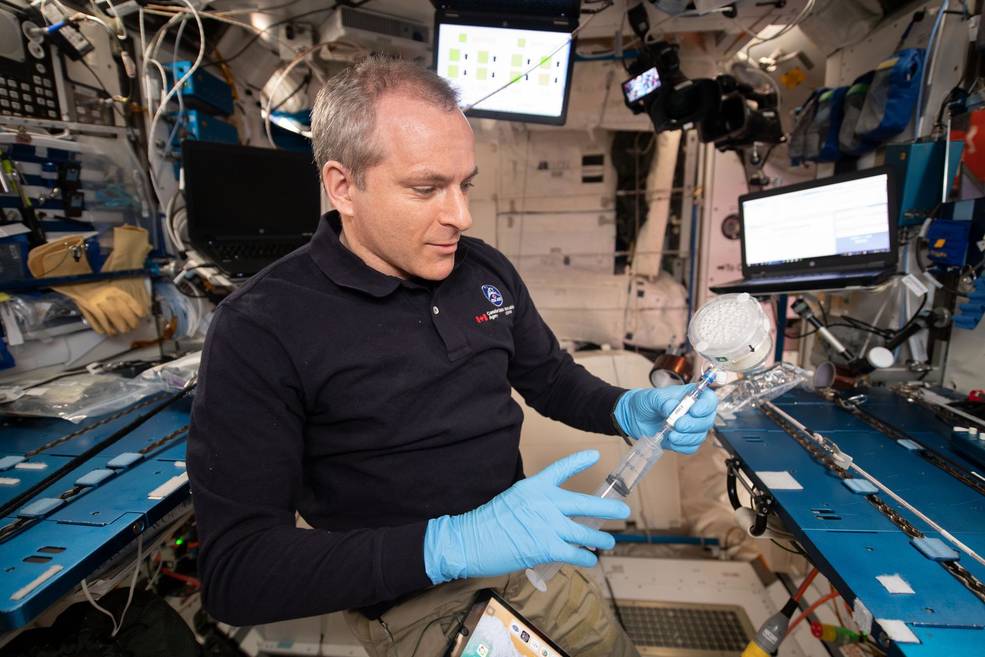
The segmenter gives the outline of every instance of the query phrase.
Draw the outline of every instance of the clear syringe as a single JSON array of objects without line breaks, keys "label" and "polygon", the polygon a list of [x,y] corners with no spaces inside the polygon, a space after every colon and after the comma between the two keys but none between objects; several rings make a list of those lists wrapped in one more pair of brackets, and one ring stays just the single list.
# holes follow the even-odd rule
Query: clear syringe
[{"label": "clear syringe", "polygon": [[[687,414],[705,388],[715,380],[719,370],[715,367],[708,367],[698,380],[695,387],[685,395],[666,419],[660,431],[653,436],[640,438],[617,466],[606,478],[602,485],[595,491],[594,495],[609,499],[625,499],[631,491],[663,454],[662,443],[664,439],[673,429],[677,421]],[[561,563],[549,563],[526,570],[526,574],[531,583],[540,591],[547,591],[547,583],[560,569]],[[593,529],[598,529],[605,521],[597,518],[573,518],[578,522]]]}]

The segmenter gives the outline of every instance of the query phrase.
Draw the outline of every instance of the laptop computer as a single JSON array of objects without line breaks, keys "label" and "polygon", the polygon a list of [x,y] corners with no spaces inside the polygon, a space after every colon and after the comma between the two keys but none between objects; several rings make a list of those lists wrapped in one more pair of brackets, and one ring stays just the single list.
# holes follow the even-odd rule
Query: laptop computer
[{"label": "laptop computer", "polygon": [[276,260],[305,244],[313,234],[319,222],[321,201],[318,171],[310,153],[186,140],[182,145],[182,160],[189,235],[192,246],[232,278],[243,278],[251,276]]},{"label": "laptop computer", "polygon": [[886,166],[744,195],[739,198],[743,279],[711,287],[714,293],[744,292],[761,294],[874,286],[886,280],[895,272],[897,264],[896,196],[891,170]]}]

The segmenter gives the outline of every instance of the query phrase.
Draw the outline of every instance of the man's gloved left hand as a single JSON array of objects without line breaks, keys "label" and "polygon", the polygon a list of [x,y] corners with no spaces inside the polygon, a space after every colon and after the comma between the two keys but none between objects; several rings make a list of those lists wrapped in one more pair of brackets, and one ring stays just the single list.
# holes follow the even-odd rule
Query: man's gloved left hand
[{"label": "man's gloved left hand", "polygon": [[[639,388],[629,390],[620,397],[614,410],[614,417],[625,434],[636,439],[655,435],[662,427],[666,418],[686,394],[696,387],[692,384],[658,388]],[[697,451],[713,424],[718,401],[715,393],[706,387],[685,416],[679,420],[663,442],[663,448],[690,455]]]}]

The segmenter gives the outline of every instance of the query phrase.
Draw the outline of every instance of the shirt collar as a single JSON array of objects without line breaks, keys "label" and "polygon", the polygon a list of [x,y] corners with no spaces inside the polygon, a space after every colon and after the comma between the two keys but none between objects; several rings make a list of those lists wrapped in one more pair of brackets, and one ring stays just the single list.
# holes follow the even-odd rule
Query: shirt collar
[{"label": "shirt collar", "polygon": [[[370,267],[341,243],[340,236],[342,225],[339,213],[333,210],[323,215],[311,241],[309,253],[316,264],[327,277],[338,285],[360,291],[375,297],[381,298],[390,294],[403,284],[414,282],[387,275]],[[458,269],[468,252],[464,240],[459,242],[453,272]]]}]

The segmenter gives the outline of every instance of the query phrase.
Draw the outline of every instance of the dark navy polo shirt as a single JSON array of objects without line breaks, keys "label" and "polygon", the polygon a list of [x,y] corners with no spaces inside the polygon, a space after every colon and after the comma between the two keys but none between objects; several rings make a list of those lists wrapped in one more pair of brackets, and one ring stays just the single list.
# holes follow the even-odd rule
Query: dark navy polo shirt
[{"label": "dark navy polo shirt", "polygon": [[[523,411],[511,397],[511,386],[538,412],[585,431],[616,434],[610,414],[622,390],[594,377],[564,352],[537,312],[519,275],[503,255],[478,239],[462,237],[452,273],[440,283],[398,279],[371,269],[339,242],[339,215],[328,213],[309,244],[262,271],[218,306],[207,336],[193,410],[187,460],[201,543],[199,563],[206,607],[220,620],[236,625],[257,624],[351,608],[385,609],[392,601],[431,585],[423,566],[423,541],[427,520],[446,514],[459,514],[480,506],[524,476],[518,448]],[[316,529],[296,529],[296,511]]]}]

